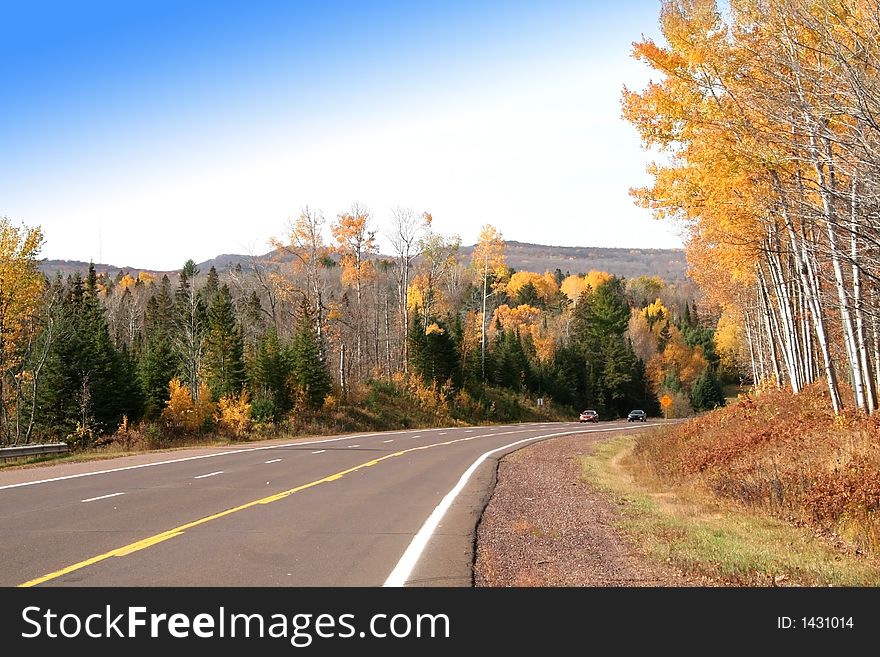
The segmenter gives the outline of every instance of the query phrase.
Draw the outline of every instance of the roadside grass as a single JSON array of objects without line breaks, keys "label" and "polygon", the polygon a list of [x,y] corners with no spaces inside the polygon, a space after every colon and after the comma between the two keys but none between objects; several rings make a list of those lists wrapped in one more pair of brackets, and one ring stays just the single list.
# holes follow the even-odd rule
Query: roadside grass
[{"label": "roadside grass", "polygon": [[621,436],[601,442],[592,454],[580,457],[583,478],[609,493],[621,511],[621,528],[634,542],[638,549],[653,559],[670,564],[686,572],[708,577],[739,586],[880,586],[880,567],[867,557],[854,555],[835,546],[811,529],[795,526],[778,519],[725,504],[696,488],[664,485],[632,454],[637,440],[632,436]]}]

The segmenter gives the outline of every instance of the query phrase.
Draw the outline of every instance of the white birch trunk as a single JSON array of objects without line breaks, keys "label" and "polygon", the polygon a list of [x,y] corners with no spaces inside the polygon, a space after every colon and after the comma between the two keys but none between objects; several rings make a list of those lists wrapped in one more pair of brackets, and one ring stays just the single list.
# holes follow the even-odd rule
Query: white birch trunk
[{"label": "white birch trunk", "polygon": [[774,339],[772,311],[766,289],[765,277],[759,266],[759,285],[758,289],[759,299],[761,306],[769,352],[769,356],[772,366],[776,386],[781,388],[782,378],[779,367],[775,341]]},{"label": "white birch trunk", "polygon": [[[811,151],[813,155],[813,163],[819,182],[819,191],[822,201],[824,222],[829,243],[829,249],[834,275],[845,345],[847,353],[852,384],[856,399],[856,405],[862,409],[866,409],[865,393],[857,351],[851,312],[844,277],[841,255],[835,223],[836,219],[832,196],[835,185],[834,173],[831,167],[830,141],[826,138],[826,153],[828,160],[824,166],[820,159],[815,134],[811,130],[810,137]],[[826,165],[828,169],[827,174],[825,169]]]},{"label": "white birch trunk", "polygon": [[850,253],[852,270],[853,301],[855,320],[856,345],[859,355],[859,363],[864,384],[866,410],[872,414],[876,408],[874,389],[874,384],[869,363],[868,350],[865,338],[861,283],[861,272],[859,264],[859,256],[857,235],[858,227],[858,215],[857,180],[854,176],[852,183],[851,192],[851,219],[850,223],[851,241]]},{"label": "white birch trunk", "polygon": [[807,245],[805,229],[801,228],[800,241],[795,230],[791,216],[788,210],[778,176],[774,173],[774,183],[780,197],[782,213],[792,247],[792,251],[801,280],[802,287],[813,321],[813,325],[819,348],[822,354],[824,370],[832,404],[835,414],[839,413],[842,407],[836,373],[830,352],[825,325],[824,311],[820,302],[818,281],[812,261],[812,255]]}]

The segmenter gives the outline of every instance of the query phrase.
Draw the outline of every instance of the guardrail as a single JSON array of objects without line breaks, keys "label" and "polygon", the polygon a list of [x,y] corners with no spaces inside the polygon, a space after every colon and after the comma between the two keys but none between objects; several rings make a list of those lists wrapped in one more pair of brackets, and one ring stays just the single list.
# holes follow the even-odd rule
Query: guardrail
[{"label": "guardrail", "polygon": [[67,443],[50,443],[44,444],[23,445],[10,447],[0,448],[0,460],[14,458],[38,455],[67,453],[69,451]]}]

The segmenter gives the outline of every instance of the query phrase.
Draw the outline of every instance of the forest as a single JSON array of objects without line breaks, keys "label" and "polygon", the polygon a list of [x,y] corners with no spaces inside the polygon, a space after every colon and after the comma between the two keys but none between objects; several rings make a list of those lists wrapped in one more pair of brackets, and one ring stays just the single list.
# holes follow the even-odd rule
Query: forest
[{"label": "forest", "polygon": [[595,408],[603,419],[621,418],[634,406],[659,415],[658,397],[670,395],[669,416],[685,416],[724,404],[721,382],[738,382],[749,373],[739,362],[735,343],[716,342],[717,313],[688,297],[687,288],[652,275],[627,279],[608,272],[517,271],[506,264],[503,234],[489,223],[483,226],[478,243],[465,252],[459,236],[436,232],[431,214],[398,207],[383,229],[395,253],[379,255],[377,221],[366,207],[355,204],[328,221],[322,212],[305,207],[274,242],[279,263],[256,260],[221,271],[201,271],[191,259],[170,277],[120,271],[112,277],[94,270],[47,276],[39,271],[42,229],[0,220],[0,442],[9,445],[61,440],[75,449],[105,444],[134,431],[154,437],[153,444],[166,445],[203,435],[221,435],[237,439],[295,431],[309,420],[342,413],[353,417],[380,398],[410,404],[396,423],[441,421],[483,422],[516,420],[521,404],[541,402],[561,419],[574,419],[581,408]]},{"label": "forest", "polygon": [[880,6],[874,0],[734,0],[723,14],[712,0],[663,1],[659,24],[666,43],[643,39],[634,44],[633,55],[661,77],[641,90],[623,89],[623,114],[637,129],[644,145],[658,156],[649,169],[654,184],[632,191],[637,201],[661,218],[680,222],[688,231],[687,251],[690,273],[710,303],[722,308],[718,332],[739,333],[753,381],[767,387],[784,387],[796,395],[812,386],[824,387],[828,406],[836,415],[848,410],[871,414],[877,410],[880,373],[880,80]]}]

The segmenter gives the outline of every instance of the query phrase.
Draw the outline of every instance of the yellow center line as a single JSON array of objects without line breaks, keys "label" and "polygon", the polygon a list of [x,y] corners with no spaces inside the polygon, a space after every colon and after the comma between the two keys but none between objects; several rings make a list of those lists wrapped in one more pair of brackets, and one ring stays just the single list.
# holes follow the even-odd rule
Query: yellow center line
[{"label": "yellow center line", "polygon": [[[473,436],[410,448],[385,455],[308,483],[204,517],[90,558],[20,584],[19,587],[32,587],[60,577],[114,557],[123,557],[148,548],[180,535],[190,529],[256,506],[268,504],[278,501],[298,492],[326,483],[338,480],[346,475],[367,467],[374,466],[382,461],[416,451],[473,440],[477,438],[498,436],[500,433]],[[523,431],[510,431],[505,433],[519,433]]]}]

